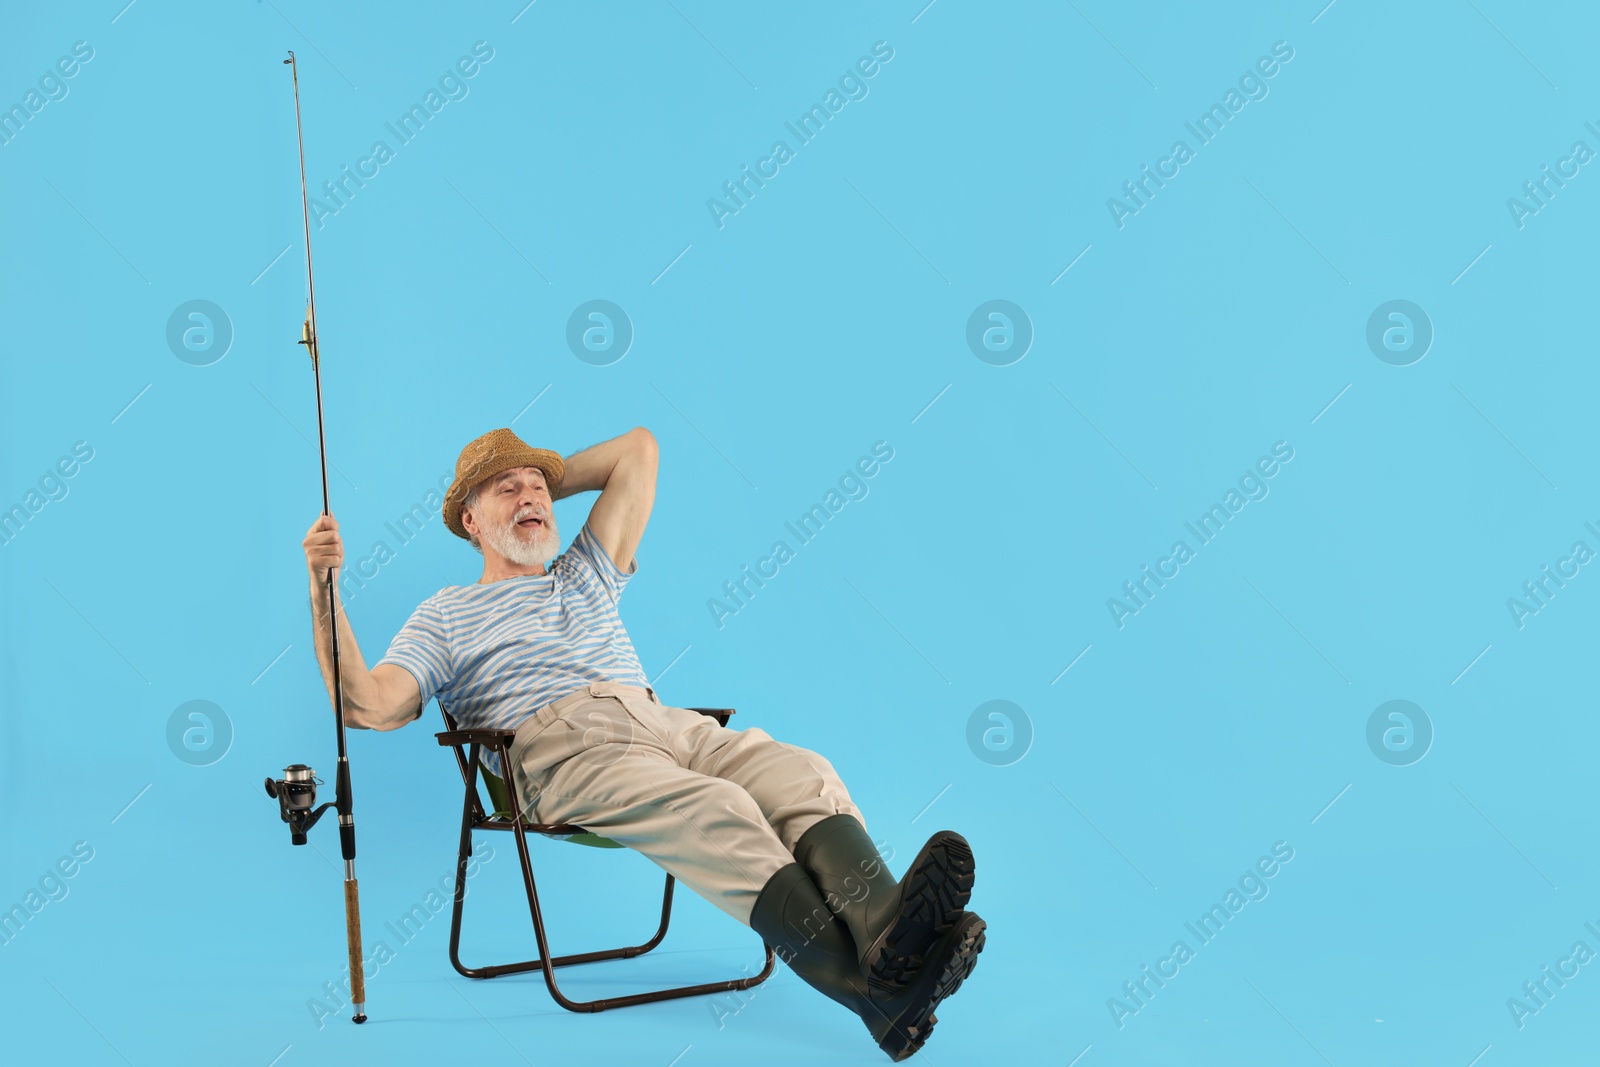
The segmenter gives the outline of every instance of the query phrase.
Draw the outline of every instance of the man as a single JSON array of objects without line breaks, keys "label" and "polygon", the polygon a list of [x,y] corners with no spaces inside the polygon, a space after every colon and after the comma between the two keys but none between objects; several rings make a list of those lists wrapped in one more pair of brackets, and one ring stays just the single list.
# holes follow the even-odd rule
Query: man
[{"label": "man", "polygon": [[[936,1006],[968,976],[984,943],[985,921],[965,909],[974,880],[973,858],[964,837],[949,830],[932,835],[899,882],[890,875],[833,765],[812,751],[776,741],[760,728],[731,729],[691,710],[662,704],[648,682],[617,612],[654,500],[659,451],[652,435],[641,427],[568,457],[529,446],[507,428],[493,430],[465,446],[441,509],[445,525],[483,554],[483,574],[475,585],[447,586],[419,605],[377,665],[367,671],[347,619],[337,611],[346,722],[353,727],[391,731],[415,719],[436,695],[464,728],[513,728],[512,768],[488,767],[511,782],[527,819],[577,825],[639,851],[701,896],[758,932],[804,981],[859,1014],[882,1049],[897,1061],[916,1053],[930,1034]],[[332,692],[327,570],[343,564],[337,521],[321,515],[305,537],[319,661]],[[555,500],[596,489],[600,492],[582,529],[562,554],[552,506]]]}]

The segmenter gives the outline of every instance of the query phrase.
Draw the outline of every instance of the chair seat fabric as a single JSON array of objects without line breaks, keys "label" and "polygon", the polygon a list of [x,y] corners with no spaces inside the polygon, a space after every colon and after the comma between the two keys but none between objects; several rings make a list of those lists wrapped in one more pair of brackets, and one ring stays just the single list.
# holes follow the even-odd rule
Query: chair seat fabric
[{"label": "chair seat fabric", "polygon": [[[480,767],[480,773],[487,788],[493,809],[492,815],[497,818],[511,819],[512,815],[512,807],[508,790],[504,780],[490,771],[487,767]],[[597,848],[624,848],[622,844],[608,838],[586,831],[573,834],[542,834],[549,838]]]}]

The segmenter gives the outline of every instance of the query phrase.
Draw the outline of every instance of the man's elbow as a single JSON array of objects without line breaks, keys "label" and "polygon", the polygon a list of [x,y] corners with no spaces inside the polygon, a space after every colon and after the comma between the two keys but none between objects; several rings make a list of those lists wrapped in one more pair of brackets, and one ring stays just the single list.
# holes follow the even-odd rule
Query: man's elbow
[{"label": "man's elbow", "polygon": [[658,454],[658,447],[656,439],[650,430],[642,426],[637,426],[628,432],[628,436],[634,449],[640,454],[654,460]]},{"label": "man's elbow", "polygon": [[353,704],[347,700],[345,718],[346,725],[355,729],[382,731],[388,731],[400,728],[419,716],[418,711],[404,708],[368,708]]},{"label": "man's elbow", "polygon": [[372,730],[381,732],[395,730],[407,724],[418,716],[412,715],[402,715],[396,718],[386,719],[368,718],[359,714],[346,714],[346,725],[355,729]]},{"label": "man's elbow", "polygon": [[380,664],[370,672],[371,685],[362,688],[359,693],[346,694],[356,699],[347,699],[347,719],[359,728],[386,731],[396,729],[419,717],[423,708],[418,683],[410,670],[392,664]]},{"label": "man's elbow", "polygon": [[422,708],[414,701],[408,701],[396,706],[384,709],[367,717],[368,727],[377,731],[390,731],[398,729],[419,718]]}]

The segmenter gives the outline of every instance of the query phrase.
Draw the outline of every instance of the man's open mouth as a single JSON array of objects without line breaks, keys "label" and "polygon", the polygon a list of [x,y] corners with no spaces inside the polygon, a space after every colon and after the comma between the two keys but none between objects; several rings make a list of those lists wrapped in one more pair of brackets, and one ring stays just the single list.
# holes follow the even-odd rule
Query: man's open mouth
[{"label": "man's open mouth", "polygon": [[542,527],[543,523],[543,519],[536,517],[531,517],[517,522],[517,525],[525,528]]}]

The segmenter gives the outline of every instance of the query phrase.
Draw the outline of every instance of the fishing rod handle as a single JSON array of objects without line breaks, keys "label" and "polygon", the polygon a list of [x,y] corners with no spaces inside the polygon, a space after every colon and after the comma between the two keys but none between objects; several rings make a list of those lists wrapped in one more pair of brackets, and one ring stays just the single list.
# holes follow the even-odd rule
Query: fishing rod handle
[{"label": "fishing rod handle", "polygon": [[366,1022],[362,947],[359,911],[358,883],[355,878],[349,878],[344,883],[349,963],[351,978],[351,997],[354,1013],[352,1021],[359,1023]]}]

